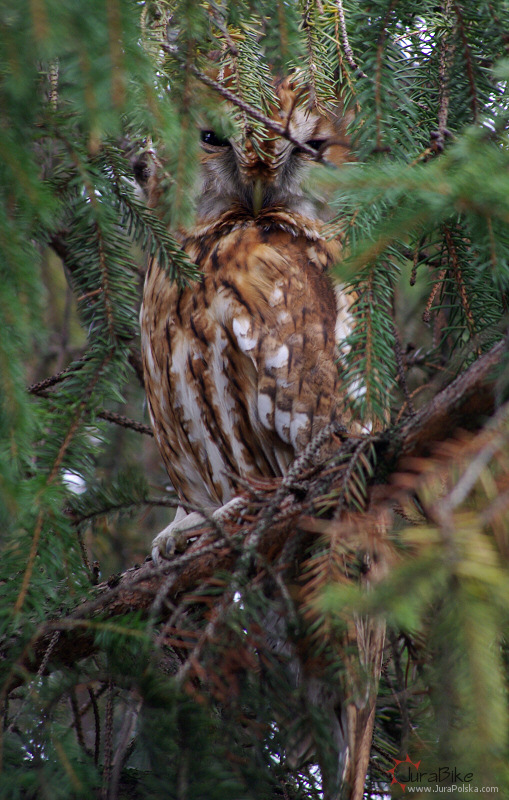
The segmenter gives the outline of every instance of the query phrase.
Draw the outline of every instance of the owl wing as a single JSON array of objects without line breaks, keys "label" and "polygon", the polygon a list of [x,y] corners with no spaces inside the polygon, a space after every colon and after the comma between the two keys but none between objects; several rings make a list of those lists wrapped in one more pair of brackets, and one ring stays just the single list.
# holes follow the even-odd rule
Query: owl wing
[{"label": "owl wing", "polygon": [[273,245],[262,244],[252,249],[247,270],[237,277],[230,320],[231,332],[240,352],[250,360],[255,369],[255,382],[248,407],[252,418],[251,423],[254,429],[275,436],[279,442],[289,446],[294,454],[300,452],[319,429],[339,416],[339,378],[335,337],[338,309],[335,292],[314,247],[302,247],[302,243],[291,252],[283,254]]}]

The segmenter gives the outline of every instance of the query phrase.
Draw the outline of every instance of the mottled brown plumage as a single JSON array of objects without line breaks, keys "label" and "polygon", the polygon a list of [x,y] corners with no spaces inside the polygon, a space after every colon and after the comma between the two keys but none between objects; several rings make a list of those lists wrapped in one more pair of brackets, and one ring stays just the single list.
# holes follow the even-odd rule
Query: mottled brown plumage
[{"label": "mottled brown plumage", "polygon": [[[187,503],[212,509],[229,502],[237,492],[235,476],[280,476],[317,431],[332,420],[348,421],[340,387],[339,346],[349,329],[348,300],[335,290],[328,272],[340,254],[338,241],[326,241],[321,234],[322,225],[300,189],[302,167],[311,160],[293,144],[266,131],[266,141],[257,137],[226,141],[207,130],[203,145],[203,183],[195,229],[182,236],[182,246],[203,271],[203,280],[183,289],[171,283],[155,259],[149,264],[141,313],[142,345],[148,404],[156,438],[171,480],[180,498]],[[279,108],[274,112],[279,118],[289,114],[292,134],[328,154],[337,146],[338,121],[294,106],[294,96],[285,82],[278,87]],[[159,538],[157,548],[164,554],[165,542]]]},{"label": "mottled brown plumage", "polygon": [[171,479],[181,498],[194,505],[219,506],[230,500],[236,491],[233,475],[280,476],[293,458],[323,425],[341,415],[335,332],[337,309],[335,292],[325,271],[337,256],[337,245],[324,242],[308,220],[274,209],[261,212],[255,220],[239,208],[221,216],[217,223],[183,241],[186,250],[205,272],[202,282],[182,290],[169,284],[166,274],[153,261],[147,277],[142,316],[144,357],[148,402],[157,440]]}]

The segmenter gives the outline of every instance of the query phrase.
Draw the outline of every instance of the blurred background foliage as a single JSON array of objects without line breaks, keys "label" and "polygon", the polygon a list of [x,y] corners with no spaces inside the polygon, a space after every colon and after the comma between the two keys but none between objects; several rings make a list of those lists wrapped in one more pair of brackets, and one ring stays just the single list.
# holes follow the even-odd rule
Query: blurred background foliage
[{"label": "blurred background foliage", "polygon": [[[137,316],[147,254],[159,254],[172,280],[192,281],[197,271],[180,250],[173,233],[192,222],[200,127],[206,117],[217,130],[241,125],[248,106],[265,111],[270,107],[273,76],[295,71],[316,107],[341,109],[348,122],[351,158],[341,166],[314,164],[307,179],[308,191],[325,211],[330,234],[344,237],[344,256],[336,276],[355,292],[356,331],[347,344],[348,382],[367,385],[356,411],[382,425],[411,413],[502,337],[507,327],[509,276],[509,15],[505,2],[269,0],[196,3],[192,0],[21,0],[0,5],[0,526],[2,551],[0,570],[1,698],[4,710],[0,797],[68,798],[96,792],[100,797],[252,798],[321,796],[318,768],[295,769],[283,758],[285,744],[271,714],[271,702],[289,692],[281,666],[273,663],[270,681],[258,672],[240,679],[242,704],[214,706],[173,686],[170,655],[162,670],[152,628],[136,617],[110,625],[90,622],[98,654],[70,670],[51,664],[34,678],[21,666],[41,623],[75,606],[98,580],[144,559],[153,536],[167,523],[174,499],[147,424],[140,368]],[[509,792],[507,737],[507,652],[509,531],[507,369],[499,375],[500,412],[490,427],[400,471],[406,506],[391,533],[399,561],[392,575],[367,597],[353,587],[330,586],[320,611],[335,618],[365,610],[386,615],[390,625],[366,798],[402,795],[385,771],[408,754],[430,772],[439,763],[474,773],[474,783]],[[165,190],[160,217],[149,212],[136,189],[132,166],[146,154],[157,162]],[[240,642],[248,625],[263,619],[265,599],[255,593],[225,621],[225,642]],[[222,86],[221,68],[235,74],[235,94],[243,104],[232,112],[204,75]],[[408,500],[410,489],[419,499],[419,514]],[[256,718],[258,738],[245,721]]]}]

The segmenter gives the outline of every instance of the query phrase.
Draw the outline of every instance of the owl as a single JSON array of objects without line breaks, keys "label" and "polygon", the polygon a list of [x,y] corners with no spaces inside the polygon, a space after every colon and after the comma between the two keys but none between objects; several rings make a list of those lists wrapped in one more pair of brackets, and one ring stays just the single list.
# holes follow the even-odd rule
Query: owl
[{"label": "owl", "polygon": [[[164,270],[153,258],[147,272],[140,318],[143,361],[148,405],[155,437],[171,481],[184,505],[215,511],[234,501],[238,492],[237,478],[282,476],[292,461],[325,425],[336,420],[349,426],[348,402],[342,387],[338,350],[351,326],[348,297],[334,287],[328,271],[340,256],[340,244],[323,238],[321,221],[301,188],[303,172],[313,159],[297,145],[267,129],[262,137],[259,130],[228,139],[209,129],[201,130],[201,193],[198,201],[195,227],[181,235],[182,247],[204,273],[200,281],[184,288],[170,283]],[[338,144],[338,135],[344,137],[342,117],[299,107],[289,79],[275,85],[274,119],[287,126],[294,139],[330,158],[345,159],[345,144]],[[188,524],[184,507],[178,509],[175,520],[153,543],[153,558],[157,561],[172,551],[175,532]]]},{"label": "owl", "polygon": [[[347,159],[343,118],[332,113],[322,114],[301,104],[288,79],[275,85],[273,119],[291,133],[291,139],[258,129],[227,138],[207,127],[201,131],[201,186],[194,229],[181,233],[181,246],[202,271],[201,280],[183,288],[173,284],[155,258],[148,266],[141,312],[142,351],[148,406],[154,432],[169,477],[182,503],[172,523],[154,539],[152,555],[156,563],[173,552],[177,534],[195,525],[200,518],[185,511],[195,506],[219,517],[238,502],[239,480],[283,476],[291,463],[323,428],[334,421],[359,434],[359,426],[350,416],[351,399],[342,379],[346,337],[352,328],[349,297],[331,279],[330,270],[340,257],[340,242],[325,238],[324,225],[302,188],[303,175],[314,159],[298,143],[337,163]],[[307,675],[297,652],[288,665],[309,705],[327,708],[329,737],[337,756],[324,798],[342,797],[342,781],[357,786],[352,797],[362,797],[374,714],[374,700],[370,690],[362,701],[345,702],[337,686],[331,691],[318,676]],[[367,672],[378,672],[383,636],[369,626],[360,632],[359,651],[373,653],[364,659]],[[284,613],[277,613],[265,626],[277,652],[286,652]]]}]

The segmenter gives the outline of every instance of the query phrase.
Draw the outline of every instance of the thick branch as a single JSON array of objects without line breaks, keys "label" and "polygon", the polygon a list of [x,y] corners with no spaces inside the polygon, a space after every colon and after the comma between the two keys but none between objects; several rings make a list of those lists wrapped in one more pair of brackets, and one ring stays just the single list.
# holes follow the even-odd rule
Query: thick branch
[{"label": "thick branch", "polygon": [[[35,642],[31,643],[32,658],[23,665],[32,670],[37,669],[56,631],[73,631],[72,635],[61,635],[51,657],[69,664],[93,652],[93,637],[90,632],[95,622],[136,611],[160,617],[166,601],[176,606],[185,594],[195,590],[220,571],[235,571],[243,550],[240,544],[249,538],[280,485],[280,481],[273,481],[262,495],[257,490],[256,495],[260,510],[245,518],[240,529],[237,520],[224,521],[225,536],[218,541],[216,532],[206,525],[198,532],[202,534],[182,555],[177,555],[162,569],[157,569],[149,559],[141,566],[132,568],[94,589],[95,597],[78,607],[65,618],[49,622],[40,630]],[[485,419],[493,413],[496,405],[496,372],[506,351],[506,342],[501,342],[495,346],[415,414],[390,431],[377,442],[378,455],[377,476],[381,481],[394,471],[399,457],[429,453],[434,444],[448,438],[459,428],[474,430],[481,428]],[[299,503],[288,504],[285,511],[283,502],[273,521],[260,538],[257,549],[261,562],[273,563],[300,522],[304,522]]]},{"label": "thick branch", "polygon": [[432,445],[448,438],[459,428],[470,430],[479,429],[487,417],[493,413],[496,402],[496,369],[500,364],[507,348],[506,342],[502,341],[477,360],[463,373],[418,411],[416,415],[402,422],[398,428],[390,430],[387,435],[387,448],[382,458],[389,467],[401,455],[427,455]]}]

